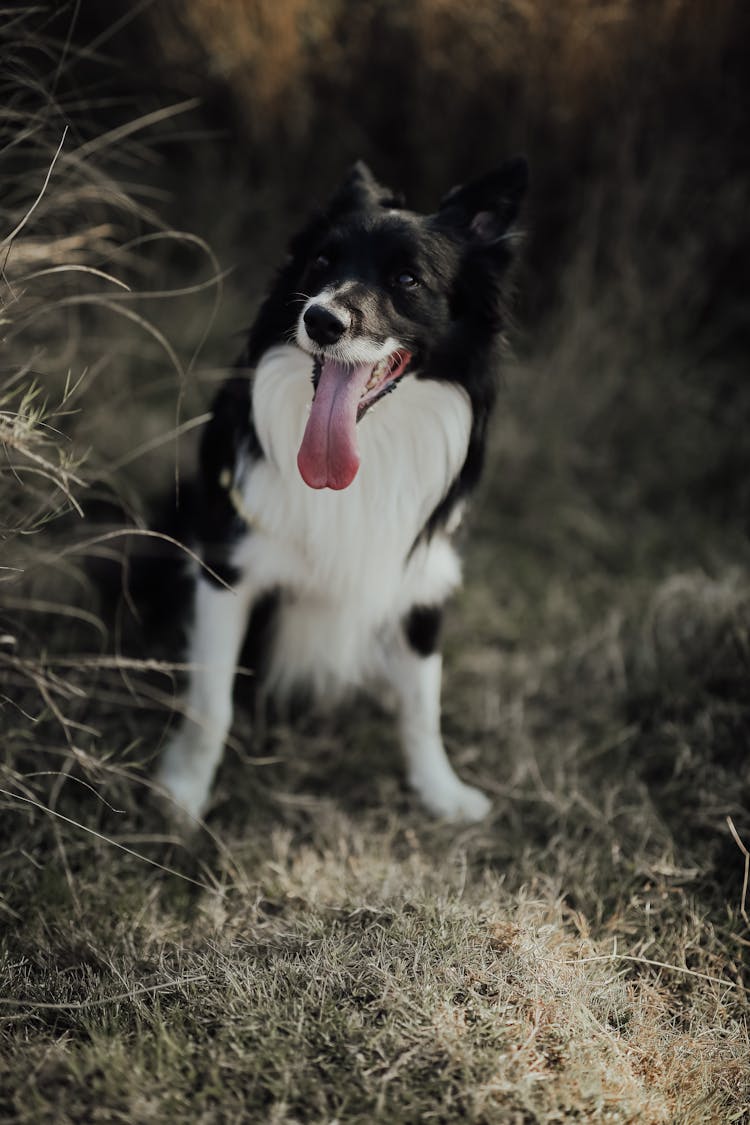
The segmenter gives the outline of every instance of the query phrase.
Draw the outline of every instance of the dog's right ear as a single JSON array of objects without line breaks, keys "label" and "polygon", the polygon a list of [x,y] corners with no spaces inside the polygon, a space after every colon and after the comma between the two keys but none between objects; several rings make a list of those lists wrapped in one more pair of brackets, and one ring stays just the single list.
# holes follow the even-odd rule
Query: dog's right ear
[{"label": "dog's right ear", "polygon": [[352,167],[333,197],[328,209],[330,215],[340,214],[369,207],[399,208],[403,206],[403,197],[386,186],[379,183],[369,168],[363,161],[359,160]]}]

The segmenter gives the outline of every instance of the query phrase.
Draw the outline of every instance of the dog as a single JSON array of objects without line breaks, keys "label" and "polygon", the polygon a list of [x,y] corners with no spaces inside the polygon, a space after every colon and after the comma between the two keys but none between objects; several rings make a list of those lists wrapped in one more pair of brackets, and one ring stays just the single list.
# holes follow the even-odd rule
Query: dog
[{"label": "dog", "polygon": [[232,719],[233,682],[249,620],[262,618],[267,642],[263,662],[264,683],[284,696],[303,683],[325,698],[363,687],[394,699],[409,783],[430,813],[456,821],[479,821],[490,811],[487,795],[458,778],[446,755],[440,729],[441,658],[438,639],[444,602],[460,583],[460,563],[452,542],[467,498],[479,480],[504,338],[507,284],[518,240],[515,224],[527,186],[527,161],[517,157],[475,181],[450,190],[432,215],[412,212],[361,163],[356,164],[330,202],[291,240],[288,255],[255,321],[236,368],[218,393],[201,444],[194,536],[204,565],[194,576],[190,671],[183,721],[161,757],[156,779],[180,809],[196,819],[204,813]]}]

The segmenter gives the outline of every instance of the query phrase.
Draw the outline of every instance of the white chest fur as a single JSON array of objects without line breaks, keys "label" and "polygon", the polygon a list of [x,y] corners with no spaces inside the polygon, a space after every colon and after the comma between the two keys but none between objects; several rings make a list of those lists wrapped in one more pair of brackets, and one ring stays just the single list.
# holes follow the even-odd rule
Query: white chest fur
[{"label": "white chest fur", "polygon": [[254,421],[265,458],[242,469],[237,482],[254,531],[239,543],[232,560],[258,589],[281,587],[289,597],[274,678],[282,688],[286,679],[310,678],[323,689],[332,680],[361,681],[366,647],[376,633],[417,604],[439,604],[461,580],[459,562],[446,536],[438,535],[409,554],[417,535],[461,468],[466,455],[471,419],[468,397],[458,385],[406,377],[395,391],[370,410],[357,427],[362,466],[352,484],[344,491],[311,490],[301,478],[295,462],[312,400],[311,358],[294,346],[279,346],[265,354],[256,372],[253,390]]}]

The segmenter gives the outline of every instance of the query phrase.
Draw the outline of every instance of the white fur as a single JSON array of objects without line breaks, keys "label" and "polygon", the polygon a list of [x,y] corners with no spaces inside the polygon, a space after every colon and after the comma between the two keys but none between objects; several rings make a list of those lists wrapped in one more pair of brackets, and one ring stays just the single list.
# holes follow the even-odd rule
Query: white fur
[{"label": "white fur", "polygon": [[188,693],[185,722],[162,760],[159,779],[180,806],[196,817],[203,810],[231,720],[232,679],[250,606],[263,591],[281,587],[285,601],[270,670],[271,686],[283,692],[302,680],[328,696],[358,685],[386,683],[395,692],[410,781],[434,814],[476,820],[489,810],[486,797],[457,779],[445,755],[439,731],[440,657],[420,658],[404,641],[401,622],[413,605],[439,605],[460,582],[460,564],[447,536],[439,533],[412,549],[417,536],[465,460],[471,420],[468,396],[458,385],[405,376],[396,391],[371,408],[357,428],[362,464],[352,484],[343,491],[311,490],[301,478],[295,462],[312,400],[312,359],[297,347],[288,344],[271,349],[258,365],[253,386],[253,417],[265,458],[241,468],[236,483],[251,532],[240,541],[230,560],[243,574],[236,591],[229,593],[198,579],[190,663],[195,665]]},{"label": "white fur", "polygon": [[[297,594],[295,643],[280,646],[283,666],[276,669],[281,680],[308,679],[329,691],[335,683],[360,682],[368,667],[367,643],[373,631],[404,614],[414,604],[441,603],[460,580],[459,562],[449,542],[441,536],[409,553],[418,534],[464,461],[471,414],[466,393],[456,386],[406,377],[396,391],[371,409],[357,428],[362,467],[350,486],[343,491],[309,489],[295,464],[312,398],[311,360],[296,349],[283,346],[268,353],[257,370],[252,397],[256,431],[268,459],[253,466],[242,485],[244,507],[259,532],[243,540],[232,560],[262,588],[280,584]],[[321,646],[322,635],[331,639]],[[313,619],[312,631],[304,625]]]}]

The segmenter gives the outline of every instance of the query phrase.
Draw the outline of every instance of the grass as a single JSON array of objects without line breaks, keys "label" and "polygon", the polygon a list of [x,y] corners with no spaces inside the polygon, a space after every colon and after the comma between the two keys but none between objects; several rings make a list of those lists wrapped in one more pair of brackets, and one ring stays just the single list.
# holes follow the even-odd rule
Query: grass
[{"label": "grass", "polygon": [[[393,725],[375,706],[356,699],[342,713],[259,722],[241,705],[206,825],[190,838],[177,834],[151,797],[150,771],[175,711],[180,672],[176,647],[125,645],[124,615],[109,621],[99,602],[92,568],[122,560],[122,542],[140,547],[149,494],[189,462],[201,416],[242,327],[297,214],[286,203],[264,227],[255,220],[274,197],[270,183],[257,183],[240,207],[239,175],[194,171],[192,222],[217,250],[169,225],[163,189],[174,176],[158,159],[182,118],[148,110],[86,133],[65,77],[29,83],[26,48],[42,34],[29,15],[30,39],[7,27],[3,142],[3,231],[21,227],[5,248],[0,433],[7,459],[0,475],[4,570],[0,591],[0,958],[0,1119],[20,1123],[305,1122],[709,1123],[750,1121],[747,979],[749,802],[746,748],[750,726],[750,590],[745,505],[744,362],[735,329],[738,307],[709,269],[715,247],[670,234],[691,216],[693,149],[653,162],[647,186],[611,167],[587,194],[575,238],[553,244],[554,285],[538,280],[539,244],[531,236],[529,290],[547,295],[523,307],[465,552],[466,583],[447,620],[444,724],[448,748],[461,773],[493,795],[491,818],[464,829],[431,822],[404,787]],[[743,239],[742,193],[728,177],[714,201],[718,222]],[[609,42],[597,23],[592,68],[605,71],[601,49],[621,50],[627,20]],[[249,223],[255,260],[225,277]],[[50,32],[45,42],[53,78],[62,55]],[[439,38],[454,17],[440,6]],[[580,51],[578,22],[566,58]]]}]

